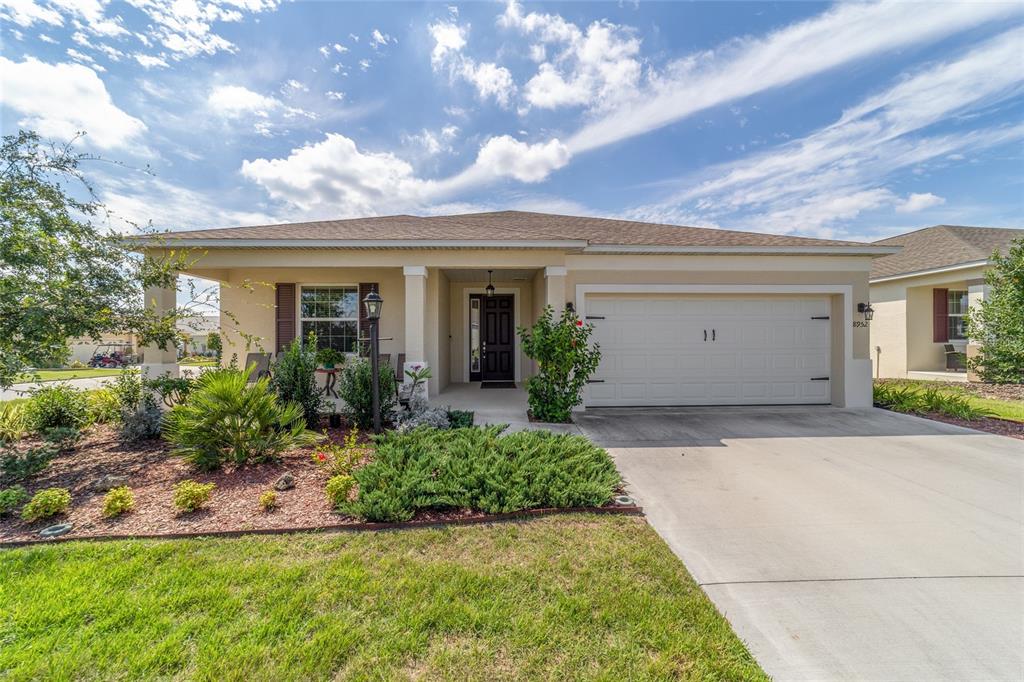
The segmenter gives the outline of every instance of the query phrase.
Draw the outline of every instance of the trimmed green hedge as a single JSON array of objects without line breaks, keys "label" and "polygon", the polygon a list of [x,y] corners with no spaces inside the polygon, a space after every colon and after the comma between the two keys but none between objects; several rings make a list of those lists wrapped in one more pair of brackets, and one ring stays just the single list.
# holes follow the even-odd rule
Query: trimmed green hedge
[{"label": "trimmed green hedge", "polygon": [[620,477],[609,455],[582,436],[553,434],[547,431],[529,431],[502,435],[503,425],[442,430],[424,427],[403,433],[390,432],[378,438],[374,457],[370,463],[353,473],[359,487],[357,499],[340,506],[347,513],[373,521],[405,521],[421,510],[470,509],[490,513],[504,513],[533,508],[599,506],[609,502],[620,483]]}]

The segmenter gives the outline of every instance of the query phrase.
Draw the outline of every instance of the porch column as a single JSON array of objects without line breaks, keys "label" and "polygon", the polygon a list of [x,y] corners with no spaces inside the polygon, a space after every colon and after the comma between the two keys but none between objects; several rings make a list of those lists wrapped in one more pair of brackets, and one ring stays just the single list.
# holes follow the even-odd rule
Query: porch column
[{"label": "porch column", "polygon": [[[170,342],[165,350],[156,345],[149,345],[142,348],[142,362],[141,371],[143,378],[154,378],[168,372],[172,377],[179,377],[179,367],[177,363],[177,348]],[[164,316],[176,309],[176,288],[150,287],[145,290],[145,305],[159,316]]]},{"label": "porch column", "polygon": [[426,347],[426,320],[427,268],[423,266],[403,266],[403,272],[405,279],[405,350],[406,358],[403,372],[408,369],[413,370],[427,366]]},{"label": "porch column", "polygon": [[[988,298],[989,288],[983,279],[968,280],[968,312],[972,311],[980,307],[981,303]],[[972,359],[978,355],[980,344],[976,338],[969,337],[967,341],[966,350],[966,356],[968,360]],[[970,369],[969,363],[967,373],[969,381],[979,381],[980,377]]]},{"label": "porch column", "polygon": [[566,302],[566,281],[567,268],[564,266],[547,266],[544,271],[546,287],[546,297],[545,304],[549,305],[553,308],[555,318],[560,317]]}]

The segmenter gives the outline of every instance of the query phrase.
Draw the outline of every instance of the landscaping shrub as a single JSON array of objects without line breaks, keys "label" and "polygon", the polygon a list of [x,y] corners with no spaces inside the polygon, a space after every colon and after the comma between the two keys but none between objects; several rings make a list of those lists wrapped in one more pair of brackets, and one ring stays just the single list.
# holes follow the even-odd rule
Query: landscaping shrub
[{"label": "landscaping shrub", "polygon": [[38,433],[54,427],[67,427],[80,429],[88,423],[89,410],[85,392],[68,384],[59,383],[54,385],[46,386],[33,390],[26,408],[26,416],[29,429]]},{"label": "landscaping shrub", "polygon": [[328,499],[335,509],[340,509],[343,505],[347,503],[350,492],[354,488],[356,481],[352,475],[348,475],[342,474],[331,477],[328,481],[325,489]]},{"label": "landscaping shrub", "polygon": [[281,403],[270,390],[267,377],[247,384],[248,373],[231,370],[216,370],[201,375],[187,403],[176,405],[167,415],[164,422],[164,437],[175,446],[174,451],[199,468],[206,470],[215,469],[228,460],[236,464],[267,461],[292,448],[313,444],[322,436],[307,430],[302,408],[296,403]]},{"label": "landscaping shrub", "polygon": [[[346,363],[341,373],[338,385],[338,394],[345,404],[344,412],[349,421],[362,430],[370,430],[373,426],[371,365],[366,359],[354,359]],[[394,373],[383,367],[379,374],[380,408],[383,422],[386,424],[390,422],[397,403]]]},{"label": "landscaping shrub", "polygon": [[161,435],[163,412],[155,403],[146,400],[137,408],[127,408],[122,411],[118,429],[119,439],[123,442],[132,443],[155,439]]},{"label": "landscaping shrub", "polygon": [[474,412],[463,410],[448,410],[449,425],[451,429],[472,427],[474,422]]},{"label": "landscaping shrub", "polygon": [[878,382],[874,385],[873,399],[876,404],[898,412],[922,414],[936,413],[961,419],[970,420],[991,416],[991,412],[972,403],[967,395],[947,387],[925,387],[897,382]]},{"label": "landscaping shrub", "polygon": [[526,431],[502,436],[502,425],[456,429],[447,431],[423,428],[403,433],[391,432],[377,438],[374,458],[353,473],[360,490],[355,500],[341,505],[345,512],[374,521],[401,521],[411,519],[418,511],[433,509],[469,509],[492,513],[502,513],[541,507],[599,506],[609,502],[621,480],[608,454],[582,436],[554,434],[546,431]]},{"label": "landscaping shrub", "polygon": [[135,500],[134,495],[130,488],[126,486],[120,486],[110,490],[104,497],[102,515],[107,518],[113,518],[125,513],[132,511],[135,507]]},{"label": "landscaping shrub", "polygon": [[20,452],[11,450],[0,453],[0,478],[6,481],[22,481],[45,469],[58,451],[54,445],[48,443]]},{"label": "landscaping shrub", "polygon": [[121,404],[117,394],[110,388],[101,388],[90,391],[87,395],[89,422],[99,424],[115,423],[121,418]]},{"label": "landscaping shrub", "polygon": [[413,394],[406,409],[402,410],[398,413],[398,430],[406,431],[425,426],[440,429],[450,429],[450,420],[448,408],[429,404],[426,399],[419,395]]},{"label": "landscaping shrub", "polygon": [[582,402],[582,392],[587,382],[599,364],[601,355],[599,345],[590,346],[590,338],[593,332],[593,325],[583,324],[572,309],[566,306],[559,321],[555,321],[552,306],[547,306],[532,328],[518,328],[522,349],[525,355],[538,363],[538,373],[527,380],[528,401],[531,415],[540,421],[562,423],[571,421],[571,410]]},{"label": "landscaping shrub", "polygon": [[143,381],[143,390],[149,390],[156,393],[166,407],[170,408],[185,401],[195,385],[195,380],[187,377],[171,377],[168,372],[156,378]]},{"label": "landscaping shrub", "polygon": [[985,280],[990,292],[979,306],[972,306],[967,321],[968,336],[979,340],[978,356],[968,359],[969,366],[986,382],[1024,384],[1024,239],[1015,239],[1010,245],[1005,256],[996,251],[991,258],[992,267],[985,272]]},{"label": "landscaping shrub", "polygon": [[216,486],[214,483],[203,484],[192,480],[184,480],[174,486],[173,504],[180,512],[194,512],[209,501]]},{"label": "landscaping shrub", "polygon": [[5,516],[14,512],[16,508],[24,503],[29,497],[24,487],[19,485],[0,490],[0,516]]},{"label": "landscaping shrub", "polygon": [[66,512],[71,504],[71,495],[68,490],[61,488],[49,488],[36,493],[21,511],[21,518],[26,521],[33,522]]},{"label": "landscaping shrub", "polygon": [[26,402],[5,401],[0,403],[0,443],[16,441],[24,435],[27,429]]},{"label": "landscaping shrub", "polygon": [[278,500],[278,496],[276,492],[272,490],[262,492],[259,498],[259,507],[265,512],[270,512],[277,508],[279,504]]},{"label": "landscaping shrub", "polygon": [[305,345],[298,339],[294,339],[275,364],[271,380],[271,388],[283,402],[295,403],[301,407],[307,427],[312,429],[319,425],[320,413],[324,410],[326,402],[316,380],[316,370],[319,364],[315,336],[311,335]]},{"label": "landscaping shrub", "polygon": [[331,476],[346,475],[350,474],[354,469],[366,456],[369,450],[367,446],[358,443],[359,434],[358,429],[352,429],[345,436],[342,444],[330,444],[320,447],[313,455],[313,462],[319,466],[324,467],[329,471]]},{"label": "landscaping shrub", "polygon": [[139,372],[131,371],[125,371],[118,374],[113,381],[107,383],[107,390],[113,393],[120,406],[120,411],[137,409],[142,402],[144,397],[143,382]]},{"label": "landscaping shrub", "polygon": [[53,445],[60,451],[66,451],[71,450],[81,437],[81,431],[72,427],[52,427],[43,432],[42,437],[44,441]]}]

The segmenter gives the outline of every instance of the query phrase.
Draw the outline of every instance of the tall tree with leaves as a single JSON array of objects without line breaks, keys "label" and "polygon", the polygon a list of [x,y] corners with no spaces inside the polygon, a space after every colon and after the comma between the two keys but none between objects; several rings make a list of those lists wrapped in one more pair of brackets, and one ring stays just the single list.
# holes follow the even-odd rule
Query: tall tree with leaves
[{"label": "tall tree with leaves", "polygon": [[146,286],[176,287],[176,272],[187,267],[187,254],[175,250],[160,258],[142,257],[126,250],[122,236],[105,230],[95,223],[105,210],[79,167],[83,162],[97,158],[75,152],[71,144],[44,143],[36,133],[24,131],[4,137],[0,151],[0,387],[8,386],[28,367],[43,366],[65,354],[69,339],[83,337],[97,340],[105,333],[136,333],[143,344],[173,345],[178,310],[159,316],[147,308],[142,295]]},{"label": "tall tree with leaves", "polygon": [[997,251],[992,258],[992,266],[986,273],[986,283],[989,288],[989,294],[980,306],[972,309],[968,321],[968,335],[980,343],[979,354],[969,360],[971,368],[985,381],[996,383],[1024,383],[1024,239],[1018,239],[1011,243],[1006,255],[1002,255]]}]

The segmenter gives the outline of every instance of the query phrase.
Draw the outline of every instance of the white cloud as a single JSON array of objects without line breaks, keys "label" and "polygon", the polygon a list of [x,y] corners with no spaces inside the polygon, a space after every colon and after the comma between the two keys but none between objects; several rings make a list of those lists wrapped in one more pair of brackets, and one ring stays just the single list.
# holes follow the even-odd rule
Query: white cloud
[{"label": "white cloud", "polygon": [[22,27],[29,27],[38,22],[55,26],[62,26],[64,22],[60,13],[32,0],[0,0],[0,18],[10,21]]},{"label": "white cloud", "polygon": [[463,59],[458,69],[457,73],[476,88],[479,97],[483,100],[493,97],[500,106],[507,106],[516,90],[511,73],[507,68],[489,62],[485,63],[477,63],[467,59]]},{"label": "white cloud", "polygon": [[138,63],[146,69],[155,68],[168,68],[169,64],[161,57],[152,55],[148,55],[141,53],[136,53],[132,55]]},{"label": "white cloud", "polygon": [[[498,21],[499,26],[517,30],[540,41],[530,47],[530,58],[541,63],[537,74],[523,87],[524,97],[529,105],[544,108],[556,108],[564,106],[585,106],[596,109],[610,109],[636,96],[641,78],[641,63],[638,58],[641,44],[633,29],[602,20],[593,22],[584,30],[560,16],[533,12],[524,15],[520,4],[512,0]],[[547,62],[547,45],[555,50],[554,58]]]},{"label": "white cloud", "polygon": [[435,69],[440,67],[453,53],[459,53],[466,45],[466,29],[453,22],[443,21],[428,26],[428,30],[435,43],[430,57]]},{"label": "white cloud", "polygon": [[330,49],[328,46],[324,45],[319,48],[319,53],[325,58],[330,56]]},{"label": "white cloud", "polygon": [[324,93],[329,99],[336,101],[340,101],[344,100],[345,96],[345,92],[329,90]]},{"label": "white cloud", "polygon": [[21,113],[23,117],[18,122],[19,126],[36,130],[42,135],[59,139],[70,139],[79,131],[87,131],[86,143],[105,149],[132,149],[140,152],[141,140],[147,129],[142,121],[126,113],[114,104],[102,80],[92,68],[72,63],[49,64],[30,58],[16,63],[0,56],[0,79],[3,104]]},{"label": "white cloud", "polygon": [[51,44],[58,44],[60,42],[46,34],[41,33],[37,35],[41,41]]},{"label": "white cloud", "polygon": [[384,46],[395,40],[388,34],[385,34],[377,29],[373,29],[370,40],[372,48],[376,49],[381,46]]},{"label": "white cloud", "polygon": [[362,59],[357,63],[362,71],[367,71],[370,67],[372,63],[370,59]]},{"label": "white cloud", "polygon": [[932,193],[911,193],[904,201],[896,206],[896,212],[901,213],[915,213],[932,207],[942,205],[947,201],[943,198]]},{"label": "white cloud", "polygon": [[455,125],[447,125],[442,128],[441,133],[442,138],[449,141],[454,140],[458,135],[460,131],[459,127]]},{"label": "white cloud", "polygon": [[512,177],[522,182],[532,183],[544,180],[552,171],[562,167],[568,163],[570,154],[566,146],[556,139],[544,143],[530,144],[518,141],[507,135],[490,138],[480,149],[473,171],[496,177]]},{"label": "white cloud", "polygon": [[[1010,3],[942,3],[929,5],[927,12],[914,3],[880,2],[876,3],[843,3],[816,17],[784,27],[764,37],[733,40],[714,49],[676,61],[663,73],[653,76],[651,84],[615,110],[585,126],[566,142],[574,154],[651,131],[702,110],[818,74],[848,63],[920,43],[931,42],[971,27],[1021,14],[1021,6]],[[545,26],[543,30],[550,31],[556,27]]]},{"label": "white cloud", "polygon": [[73,18],[73,23],[95,35],[103,37],[118,37],[127,35],[129,31],[123,27],[123,20],[119,15],[107,16],[106,11],[108,3],[100,0],[50,0],[52,5],[57,7]]},{"label": "white cloud", "polygon": [[481,100],[486,100],[493,97],[501,106],[507,106],[516,89],[511,73],[508,69],[491,62],[479,63],[475,60],[460,53],[465,46],[468,29],[451,21],[441,21],[430,25],[428,29],[435,43],[431,55],[432,66],[437,71],[447,68],[450,79],[461,78],[474,86]]},{"label": "white cloud", "polygon": [[416,177],[409,163],[388,152],[367,152],[358,149],[354,141],[342,135],[332,133],[320,142],[293,149],[287,158],[244,160],[241,169],[242,175],[263,187],[273,199],[291,204],[309,215],[332,215],[350,217],[376,214],[382,210],[399,210],[422,203],[432,192],[433,183]]},{"label": "white cloud", "polygon": [[72,48],[68,48],[65,53],[73,59],[78,62],[89,65],[91,68],[101,72],[107,71],[104,67],[96,63],[94,59],[90,56]]},{"label": "white cloud", "polygon": [[177,59],[196,56],[201,54],[212,55],[222,51],[234,52],[238,49],[227,39],[213,31],[213,25],[217,22],[238,22],[244,17],[241,11],[256,13],[276,9],[277,0],[256,0],[249,2],[219,2],[215,0],[201,4],[196,0],[179,0],[169,3],[158,0],[128,0],[129,4],[145,13],[153,24],[147,29],[147,34],[165,47]]},{"label": "white cloud", "polygon": [[308,92],[309,88],[301,82],[295,79],[288,79],[280,89],[281,93],[288,95],[297,92]]},{"label": "white cloud", "polygon": [[236,117],[244,115],[269,116],[270,112],[283,107],[283,103],[275,98],[262,95],[242,86],[228,85],[215,87],[208,96],[207,103],[211,109],[227,117]]},{"label": "white cloud", "polygon": [[[1024,29],[1015,29],[995,37],[953,60],[920,70],[843,112],[835,123],[756,155],[706,170],[704,180],[683,179],[681,191],[662,203],[637,209],[640,215],[693,211],[721,221],[726,218],[750,228],[781,232],[806,231],[830,237],[836,224],[853,218],[861,212],[888,207],[904,213],[940,204],[943,199],[932,194],[912,194],[905,201],[883,185],[893,173],[968,150],[979,150],[1010,143],[1024,138],[1024,125],[967,129],[963,115],[987,108],[1022,92],[1024,77],[1017,67]],[[962,120],[954,131],[942,134],[933,132],[935,124],[955,118]]]}]

